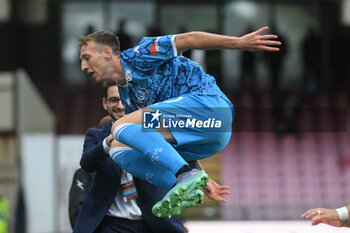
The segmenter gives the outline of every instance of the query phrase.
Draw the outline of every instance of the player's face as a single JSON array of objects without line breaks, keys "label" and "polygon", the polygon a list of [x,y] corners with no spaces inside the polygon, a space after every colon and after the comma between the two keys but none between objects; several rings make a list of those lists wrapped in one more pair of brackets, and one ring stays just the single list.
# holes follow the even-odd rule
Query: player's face
[{"label": "player's face", "polygon": [[104,53],[99,51],[96,47],[96,43],[93,41],[89,41],[87,44],[82,46],[80,51],[81,65],[81,70],[85,72],[98,82],[109,78],[106,78],[111,76],[107,73],[107,72],[112,70],[110,66],[112,65],[105,59],[104,54]]},{"label": "player's face", "polygon": [[120,97],[119,93],[118,88],[117,86],[110,86],[107,91],[107,99],[104,98],[103,101],[103,105],[105,110],[107,110],[108,114],[112,117],[113,121],[115,121],[119,119],[125,115],[125,108],[122,103]]}]

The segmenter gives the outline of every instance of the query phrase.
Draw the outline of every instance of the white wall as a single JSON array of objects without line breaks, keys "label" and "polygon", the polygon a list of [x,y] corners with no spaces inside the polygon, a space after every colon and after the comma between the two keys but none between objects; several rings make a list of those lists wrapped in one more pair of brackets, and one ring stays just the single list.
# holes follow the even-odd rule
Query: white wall
[{"label": "white wall", "polygon": [[349,232],[349,228],[341,228],[331,227],[327,225],[321,224],[317,226],[311,226],[311,221],[299,220],[301,221],[204,221],[194,221],[186,222],[185,224],[189,229],[191,233],[210,233],[214,232],[227,233],[344,233]]},{"label": "white wall", "polygon": [[57,190],[56,187],[55,166],[56,166],[54,149],[55,139],[55,135],[52,133],[25,133],[21,135],[22,148],[21,146],[22,164],[22,177],[24,189],[26,207],[27,227],[27,233],[51,233],[55,232],[56,226],[56,203],[55,199]]}]

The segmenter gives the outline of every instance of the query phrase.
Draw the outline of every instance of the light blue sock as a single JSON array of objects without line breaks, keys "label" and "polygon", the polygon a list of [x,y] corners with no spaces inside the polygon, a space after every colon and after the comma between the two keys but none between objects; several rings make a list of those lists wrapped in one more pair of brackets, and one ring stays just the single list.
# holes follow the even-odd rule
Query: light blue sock
[{"label": "light blue sock", "polygon": [[150,183],[162,188],[166,190],[170,190],[174,185],[176,181],[175,175],[168,170],[151,162],[146,156],[144,156],[139,152],[133,149],[125,147],[115,147],[110,150],[110,155],[114,162],[118,164],[122,168],[126,171],[141,179],[148,181]]},{"label": "light blue sock", "polygon": [[117,126],[113,132],[114,138],[120,142],[138,151],[146,156],[150,161],[167,169],[171,171],[175,175],[181,167],[188,164],[174,148],[155,130],[151,129],[152,130],[147,129],[147,133],[144,129],[143,131],[142,125],[138,124],[132,124],[128,123]]}]

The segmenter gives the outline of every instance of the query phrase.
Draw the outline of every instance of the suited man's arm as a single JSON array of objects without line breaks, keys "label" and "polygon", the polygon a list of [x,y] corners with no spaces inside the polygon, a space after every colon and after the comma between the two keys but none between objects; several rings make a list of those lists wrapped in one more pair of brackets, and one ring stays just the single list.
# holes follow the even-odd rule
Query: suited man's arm
[{"label": "suited man's arm", "polygon": [[86,133],[84,144],[82,157],[80,161],[80,166],[87,172],[91,173],[96,171],[100,165],[105,159],[109,157],[108,153],[106,153],[103,147],[103,140],[100,140],[94,131],[97,130],[92,128],[93,129],[88,129]]}]

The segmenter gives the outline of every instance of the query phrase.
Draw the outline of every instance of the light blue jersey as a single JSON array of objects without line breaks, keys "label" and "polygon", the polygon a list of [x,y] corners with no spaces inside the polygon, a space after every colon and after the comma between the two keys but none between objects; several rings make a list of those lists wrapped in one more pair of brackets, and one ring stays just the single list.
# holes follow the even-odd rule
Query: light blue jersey
[{"label": "light blue jersey", "polygon": [[186,94],[205,94],[221,96],[228,100],[217,85],[214,78],[203,71],[200,65],[182,56],[178,56],[174,40],[176,35],[170,35],[158,37],[144,37],[136,47],[126,50],[121,53],[121,62],[126,80],[127,84],[123,86],[119,86],[119,90],[123,104],[126,108],[128,112],[132,112],[140,108]]},{"label": "light blue jersey", "polygon": [[121,53],[121,62],[127,84],[123,86],[119,86],[119,90],[123,104],[128,112],[132,112],[141,108],[148,107],[157,112],[144,113],[144,121],[147,127],[160,127],[159,119],[163,119],[164,127],[168,127],[177,142],[174,147],[186,161],[202,159],[214,155],[223,149],[229,141],[234,113],[234,107],[218,87],[214,78],[203,71],[200,65],[182,56],[178,56],[176,47],[174,42],[175,36],[146,37],[136,46]]}]

